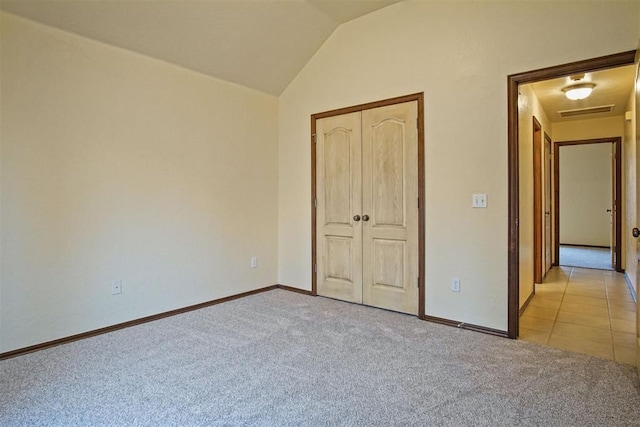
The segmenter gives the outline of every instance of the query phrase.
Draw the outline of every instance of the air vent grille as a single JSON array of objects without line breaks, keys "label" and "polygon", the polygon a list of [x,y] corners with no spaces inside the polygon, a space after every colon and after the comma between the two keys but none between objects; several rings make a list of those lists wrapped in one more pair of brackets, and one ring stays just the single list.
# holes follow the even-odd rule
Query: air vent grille
[{"label": "air vent grille", "polygon": [[563,118],[584,115],[600,113],[608,113],[613,111],[615,107],[615,104],[606,105],[593,107],[584,108],[567,110],[557,111],[558,115]]}]

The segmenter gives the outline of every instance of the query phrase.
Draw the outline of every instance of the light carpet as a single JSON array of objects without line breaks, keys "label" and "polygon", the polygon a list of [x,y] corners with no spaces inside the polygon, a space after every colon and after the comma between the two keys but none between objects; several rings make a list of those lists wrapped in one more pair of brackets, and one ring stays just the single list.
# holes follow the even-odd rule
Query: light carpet
[{"label": "light carpet", "polygon": [[635,367],[584,355],[430,323],[411,316],[280,290],[275,290],[0,362],[0,426],[64,425],[105,426],[142,425],[307,426],[426,426],[637,426],[640,421],[640,387]]},{"label": "light carpet", "polygon": [[582,267],[587,268],[608,270],[612,270],[611,255],[610,249],[606,248],[600,248],[577,246],[568,246],[560,245],[560,260],[559,264],[563,266]]}]

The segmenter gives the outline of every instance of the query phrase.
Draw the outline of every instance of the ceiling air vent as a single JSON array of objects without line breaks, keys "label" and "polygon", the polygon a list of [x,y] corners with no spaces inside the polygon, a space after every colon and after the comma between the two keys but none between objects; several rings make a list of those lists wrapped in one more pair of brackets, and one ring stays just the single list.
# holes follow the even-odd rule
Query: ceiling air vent
[{"label": "ceiling air vent", "polygon": [[584,115],[600,113],[608,113],[614,111],[615,104],[606,105],[593,107],[584,108],[567,110],[558,111],[559,116],[563,118]]}]

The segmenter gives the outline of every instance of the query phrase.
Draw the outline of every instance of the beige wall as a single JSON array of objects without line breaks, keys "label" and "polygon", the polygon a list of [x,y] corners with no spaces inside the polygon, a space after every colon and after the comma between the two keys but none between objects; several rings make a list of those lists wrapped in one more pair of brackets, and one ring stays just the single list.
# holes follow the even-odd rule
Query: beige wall
[{"label": "beige wall", "polygon": [[[199,74],[143,56],[71,35],[2,13],[1,18],[1,164],[1,318],[0,352],[6,351],[274,284],[277,279],[277,98]],[[110,281],[123,279],[123,294],[111,296]],[[258,256],[258,269],[250,269],[250,256]]]},{"label": "beige wall", "polygon": [[612,208],[612,168],[611,161],[612,143],[562,146],[559,151],[559,176],[560,184],[559,188],[560,206],[560,243],[565,244],[598,246],[610,247],[611,243],[611,214],[606,211]]},{"label": "beige wall", "polygon": [[519,302],[521,308],[533,291],[534,287],[534,247],[533,204],[534,200],[533,185],[533,117],[535,117],[542,126],[541,143],[541,159],[544,159],[544,132],[552,138],[551,131],[551,124],[538,99],[529,85],[522,85],[519,89],[518,110],[519,124],[519,167],[520,191],[519,195],[520,217],[520,272],[519,279],[520,289]]},{"label": "beige wall", "polygon": [[561,122],[554,122],[552,125],[553,137],[554,141],[566,141],[613,137],[622,137],[624,133],[624,113],[618,116],[603,118],[580,120]]},{"label": "beige wall", "polygon": [[[507,330],[507,75],[515,73],[635,49],[637,40],[637,2],[595,2],[590,4],[565,2],[439,2],[405,1],[342,25],[325,43],[280,97],[279,158],[279,282],[307,289],[311,287],[310,115],[317,112],[417,92],[425,92],[426,244],[426,313],[430,315]],[[470,196],[475,192],[488,193],[488,209],[472,209]],[[450,285],[452,276],[461,278],[461,293],[453,293]]]}]

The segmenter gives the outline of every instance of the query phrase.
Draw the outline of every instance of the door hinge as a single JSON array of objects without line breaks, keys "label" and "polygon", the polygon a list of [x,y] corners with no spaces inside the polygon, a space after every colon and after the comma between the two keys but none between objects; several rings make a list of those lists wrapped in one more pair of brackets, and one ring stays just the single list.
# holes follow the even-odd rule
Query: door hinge
[{"label": "door hinge", "polygon": [[420,286],[420,279],[421,278],[417,277],[417,287],[419,290]]},{"label": "door hinge", "polygon": [[313,142],[314,143],[318,142],[317,141],[317,136],[316,134],[312,134]]},{"label": "door hinge", "polygon": [[420,199],[418,196],[417,201],[417,206],[419,210],[420,208]]},{"label": "door hinge", "polygon": [[420,119],[416,118],[416,128],[419,129],[419,120]]},{"label": "door hinge", "polygon": [[314,273],[317,273],[317,264],[314,264]]},{"label": "door hinge", "polygon": [[313,201],[314,207],[315,208],[317,208],[317,198],[314,198],[314,203]]}]

